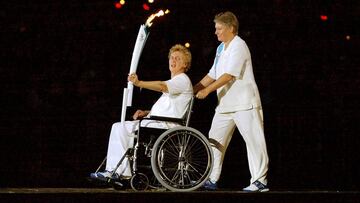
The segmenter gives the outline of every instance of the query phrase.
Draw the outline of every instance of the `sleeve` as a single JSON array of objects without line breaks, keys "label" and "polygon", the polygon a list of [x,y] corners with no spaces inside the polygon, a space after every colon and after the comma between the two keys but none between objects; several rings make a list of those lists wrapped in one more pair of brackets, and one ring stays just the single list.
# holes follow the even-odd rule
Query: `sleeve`
[{"label": "sleeve", "polygon": [[212,79],[216,79],[215,68],[215,63],[214,63],[208,73],[208,76],[212,78]]},{"label": "sleeve", "polygon": [[212,66],[210,70],[209,71],[208,76],[212,78],[212,79],[216,79],[216,69],[215,71],[216,65],[217,63],[221,53],[222,53],[223,50],[225,45],[226,44],[222,43],[217,47],[216,54],[216,55]]},{"label": "sleeve", "polygon": [[239,46],[235,46],[233,50],[230,53],[228,62],[225,68],[225,72],[236,77],[241,77],[241,74],[245,72],[244,71],[243,69],[247,66],[245,66],[246,62],[249,58],[249,52],[245,43],[241,43],[237,45]]},{"label": "sleeve", "polygon": [[188,88],[190,84],[190,80],[185,74],[181,74],[181,75],[176,76],[169,80],[165,81],[166,84],[168,89],[169,94],[179,94],[185,92]]}]

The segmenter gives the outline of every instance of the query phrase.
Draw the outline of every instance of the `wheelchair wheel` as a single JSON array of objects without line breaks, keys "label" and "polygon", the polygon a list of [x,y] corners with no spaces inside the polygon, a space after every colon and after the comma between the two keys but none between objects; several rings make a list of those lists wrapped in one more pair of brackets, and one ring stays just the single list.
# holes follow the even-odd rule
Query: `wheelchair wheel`
[{"label": "wheelchair wheel", "polygon": [[136,191],[143,191],[147,189],[149,185],[149,180],[147,176],[145,174],[141,173],[137,173],[131,177],[130,184],[132,189]]},{"label": "wheelchair wheel", "polygon": [[153,147],[151,161],[152,169],[159,182],[166,188],[172,191],[182,192],[195,190],[201,186],[209,177],[213,160],[213,154],[209,143],[206,137],[200,132],[195,129],[188,127],[177,127],[165,131],[156,141]]}]

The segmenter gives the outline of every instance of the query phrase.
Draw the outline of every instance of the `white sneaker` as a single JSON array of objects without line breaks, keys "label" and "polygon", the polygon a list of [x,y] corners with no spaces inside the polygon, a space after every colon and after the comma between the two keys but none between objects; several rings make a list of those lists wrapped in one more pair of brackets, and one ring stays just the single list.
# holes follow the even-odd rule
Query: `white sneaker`
[{"label": "white sneaker", "polygon": [[269,190],[269,188],[264,184],[259,181],[255,181],[255,182],[248,186],[249,187],[243,188],[243,191],[248,192],[268,192]]},{"label": "white sneaker", "polygon": [[104,172],[91,173],[90,176],[91,178],[100,180],[105,181],[107,181],[109,179],[117,179],[120,177],[115,173],[112,177],[112,172],[108,171],[104,171]]}]

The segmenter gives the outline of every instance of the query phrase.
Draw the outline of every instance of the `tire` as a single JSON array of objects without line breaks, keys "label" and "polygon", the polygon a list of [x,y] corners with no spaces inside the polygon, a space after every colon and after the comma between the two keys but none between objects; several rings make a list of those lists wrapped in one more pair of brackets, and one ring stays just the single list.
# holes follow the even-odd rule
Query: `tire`
[{"label": "tire", "polygon": [[152,151],[151,163],[154,174],[160,183],[166,188],[172,191],[183,192],[195,190],[203,185],[203,184],[208,178],[210,174],[213,161],[213,155],[212,150],[207,138],[200,132],[193,128],[181,126],[167,130],[158,138],[154,144]]}]

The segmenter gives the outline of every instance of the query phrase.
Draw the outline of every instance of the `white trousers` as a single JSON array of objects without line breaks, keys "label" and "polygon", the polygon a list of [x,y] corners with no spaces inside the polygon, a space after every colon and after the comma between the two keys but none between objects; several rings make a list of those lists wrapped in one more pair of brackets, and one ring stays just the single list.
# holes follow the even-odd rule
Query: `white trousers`
[{"label": "white trousers", "polygon": [[[134,138],[136,137],[135,133],[138,129],[139,121],[127,121],[123,122],[118,122],[113,124],[110,134],[107,154],[106,167],[105,169],[109,171],[113,171],[116,167],[118,163],[127,150],[128,148],[132,148],[134,144]],[[169,122],[162,122],[149,120],[145,120],[140,124],[144,127],[167,129],[174,127],[179,125]],[[132,176],[129,161],[126,157],[119,167],[116,172],[120,175],[127,176]]]},{"label": "white trousers", "polygon": [[212,148],[214,155],[214,162],[211,174],[210,175],[210,180],[214,182],[218,181],[220,177],[223,162],[226,150],[232,137],[235,127],[237,127],[243,138],[246,144],[249,168],[251,176],[250,184],[257,180],[266,185],[267,181],[266,177],[268,169],[268,157],[263,127],[262,110],[258,108],[253,108],[253,109],[231,113],[215,113],[209,133],[210,142],[212,143]]}]

